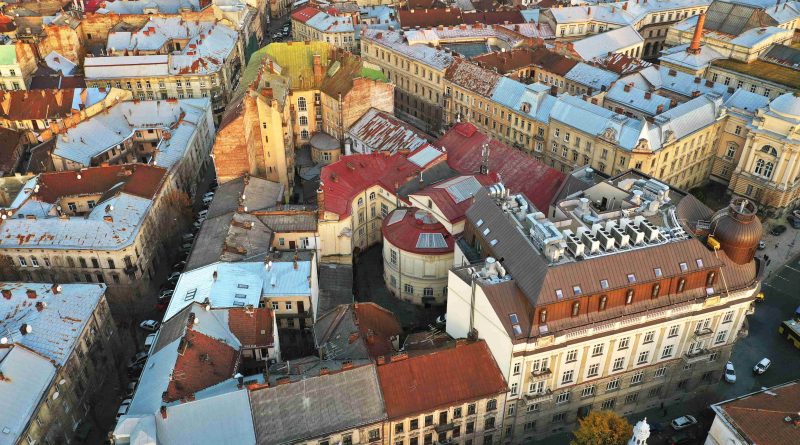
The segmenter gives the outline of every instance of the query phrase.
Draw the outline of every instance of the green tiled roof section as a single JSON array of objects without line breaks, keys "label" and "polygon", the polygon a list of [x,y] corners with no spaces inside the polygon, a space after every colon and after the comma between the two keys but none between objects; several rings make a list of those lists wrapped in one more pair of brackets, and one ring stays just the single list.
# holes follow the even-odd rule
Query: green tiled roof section
[{"label": "green tiled roof section", "polygon": [[371,68],[363,67],[360,72],[361,76],[372,80],[385,82],[388,80],[385,76],[381,71]]},{"label": "green tiled roof section", "polygon": [[13,44],[6,45],[0,45],[0,65],[13,65],[17,63],[16,52],[16,46]]},{"label": "green tiled roof section", "polygon": [[790,68],[759,60],[748,63],[728,59],[713,61],[711,65],[737,72],[783,85],[796,89],[800,89],[800,71]]}]

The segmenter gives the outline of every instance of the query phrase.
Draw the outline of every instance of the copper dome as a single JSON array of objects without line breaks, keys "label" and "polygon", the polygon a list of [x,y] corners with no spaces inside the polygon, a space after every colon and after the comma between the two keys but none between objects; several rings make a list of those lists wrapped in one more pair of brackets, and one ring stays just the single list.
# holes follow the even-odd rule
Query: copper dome
[{"label": "copper dome", "polygon": [[734,198],[728,207],[715,213],[711,221],[710,233],[720,244],[722,249],[731,260],[739,264],[749,263],[753,259],[759,243],[762,237],[762,225],[756,214],[756,205],[751,201],[744,198]]}]

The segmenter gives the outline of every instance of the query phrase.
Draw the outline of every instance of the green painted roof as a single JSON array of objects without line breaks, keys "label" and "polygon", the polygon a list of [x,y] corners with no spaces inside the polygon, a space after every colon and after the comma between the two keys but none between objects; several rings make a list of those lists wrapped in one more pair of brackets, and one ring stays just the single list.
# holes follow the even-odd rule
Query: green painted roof
[{"label": "green painted roof", "polygon": [[9,44],[5,45],[0,45],[0,65],[14,65],[17,63],[16,50],[16,46],[13,44]]},{"label": "green painted roof", "polygon": [[372,80],[385,82],[388,80],[385,76],[381,71],[374,69],[363,67],[360,72],[361,76]]}]

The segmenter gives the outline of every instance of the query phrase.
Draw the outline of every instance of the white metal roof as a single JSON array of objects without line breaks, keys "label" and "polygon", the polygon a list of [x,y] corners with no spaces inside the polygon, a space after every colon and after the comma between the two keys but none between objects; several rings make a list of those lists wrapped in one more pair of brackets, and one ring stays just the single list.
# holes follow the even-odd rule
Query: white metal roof
[{"label": "white metal roof", "polygon": [[640,34],[631,26],[626,26],[585,38],[574,42],[573,47],[576,53],[585,60],[590,60],[598,56],[606,55],[609,51],[613,53],[626,48],[642,43],[644,40]]},{"label": "white metal roof", "polygon": [[56,373],[56,368],[50,361],[43,357],[22,347],[13,346],[0,348],[0,370],[4,378],[0,383],[0,439],[0,445],[14,445],[24,441],[23,434],[43,396],[52,384]]}]

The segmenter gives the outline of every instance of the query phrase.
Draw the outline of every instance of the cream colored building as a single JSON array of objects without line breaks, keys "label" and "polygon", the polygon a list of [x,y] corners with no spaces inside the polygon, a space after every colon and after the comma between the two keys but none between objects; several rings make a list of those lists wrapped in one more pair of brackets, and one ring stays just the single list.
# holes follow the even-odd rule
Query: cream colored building
[{"label": "cream colored building", "polygon": [[137,99],[144,100],[211,98],[214,116],[219,120],[239,79],[244,63],[244,47],[237,30],[217,22],[186,21],[179,16],[153,18],[136,32],[110,32],[105,47],[105,57],[88,57],[83,61],[87,87],[123,88],[132,92]]},{"label": "cream colored building", "polygon": [[[691,197],[639,173],[629,172],[595,185],[550,207],[547,218],[531,205],[515,209],[502,202],[526,200],[522,196],[476,195],[476,203],[467,213],[466,241],[487,257],[484,268],[466,267],[450,271],[446,332],[457,339],[471,335],[485,339],[509,385],[506,423],[512,426],[510,435],[516,443],[571,429],[574,422],[594,410],[613,410],[625,415],[690,399],[702,387],[716,384],[760,288],[758,277],[759,261],[752,259],[762,232],[752,201],[737,201],[715,215]],[[607,230],[617,233],[623,223],[627,234],[650,233],[650,237],[635,235],[631,250],[616,251],[616,240]],[[714,252],[702,242],[711,230],[723,249]],[[680,234],[666,241],[657,230]],[[696,222],[714,220],[710,229],[704,229]],[[672,220],[664,220],[664,213],[674,212]],[[671,207],[661,207],[668,198]]]},{"label": "cream colored building", "polygon": [[0,44],[0,87],[4,90],[27,90],[31,81],[31,77],[37,66],[35,54],[30,44],[22,42],[8,42],[4,44]]},{"label": "cream colored building", "polygon": [[444,82],[445,69],[453,62],[453,57],[447,52],[422,44],[410,45],[399,31],[368,29],[361,35],[361,54],[365,62],[379,68],[389,81],[396,85],[395,104],[396,115],[429,133],[439,132],[443,114],[442,101],[445,93]]},{"label": "cream colored building", "polygon": [[453,265],[453,252],[454,240],[443,224],[437,221],[432,214],[424,210],[412,208],[408,209],[396,209],[385,218],[382,229],[383,249],[384,280],[389,290],[397,297],[416,304],[428,306],[445,304],[447,295],[447,272]]},{"label": "cream colored building", "polygon": [[358,52],[358,42],[356,38],[356,28],[350,15],[334,15],[311,6],[307,6],[294,11],[291,16],[292,30],[292,36],[294,41],[322,41],[343,49],[353,52]]},{"label": "cream colored building", "polygon": [[[117,384],[118,363],[128,358],[120,356],[120,343],[106,298],[104,285],[88,284],[54,284],[19,282],[0,282],[0,291],[3,297],[0,303],[3,313],[5,333],[0,351],[0,372],[3,389],[0,399],[2,403],[17,407],[2,413],[6,437],[13,443],[29,444],[67,442],[72,439],[78,424],[91,421],[89,413],[105,385]],[[46,333],[58,336],[59,342],[42,343],[39,339]]]},{"label": "cream colored building", "polygon": [[748,130],[738,162],[732,174],[729,189],[734,195],[753,199],[762,207],[775,214],[781,214],[794,207],[798,199],[798,178],[800,178],[800,159],[798,159],[798,148],[800,148],[800,135],[797,124],[800,120],[800,97],[795,93],[786,93],[771,101],[768,105],[758,109],[748,125]]},{"label": "cream colored building", "polygon": [[144,289],[162,265],[159,259],[168,257],[166,240],[175,234],[174,217],[166,214],[180,202],[165,168],[135,164],[131,165],[89,168],[76,172],[45,173],[31,178],[10,203],[4,203],[4,216],[0,228],[5,242],[0,243],[0,251],[5,261],[4,273],[6,279],[51,282],[106,283],[113,297],[132,295]]}]

